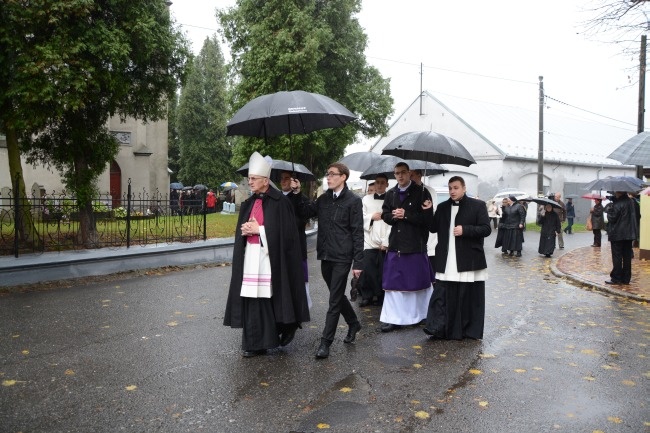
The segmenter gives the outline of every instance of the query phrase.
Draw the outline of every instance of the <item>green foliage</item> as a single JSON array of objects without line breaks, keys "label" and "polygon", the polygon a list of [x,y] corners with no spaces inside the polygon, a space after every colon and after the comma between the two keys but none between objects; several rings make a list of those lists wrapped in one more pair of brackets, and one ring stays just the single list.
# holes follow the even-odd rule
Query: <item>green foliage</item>
[{"label": "green foliage", "polygon": [[169,101],[168,108],[168,167],[172,172],[170,175],[170,182],[178,182],[179,178],[178,176],[180,168],[180,140],[178,135],[178,131],[176,117],[178,106],[178,95],[175,93]]},{"label": "green foliage", "polygon": [[216,187],[231,178],[234,170],[230,163],[232,153],[230,145],[225,133],[225,126],[228,119],[226,70],[222,53],[216,37],[206,39],[199,55],[193,60],[186,84],[182,90],[176,116],[176,129],[178,133],[180,154],[179,174],[178,178],[186,185],[205,184],[211,187]]},{"label": "green foliage", "polygon": [[367,39],[354,15],[360,11],[360,0],[333,0],[325,2],[318,0],[238,0],[236,7],[218,12],[223,34],[230,44],[233,61],[231,68],[231,80],[236,83],[232,96],[232,104],[235,111],[257,96],[284,90],[303,90],[326,95],[336,100],[358,116],[359,120],[343,128],[324,130],[305,135],[264,139],[236,137],[233,152],[233,162],[237,166],[247,162],[249,156],[255,150],[279,159],[293,160],[304,164],[315,173],[324,173],[326,166],[342,157],[345,147],[354,142],[357,132],[369,137],[386,134],[388,128],[386,120],[393,110],[388,80],[383,78],[376,69],[368,65],[364,55]]}]

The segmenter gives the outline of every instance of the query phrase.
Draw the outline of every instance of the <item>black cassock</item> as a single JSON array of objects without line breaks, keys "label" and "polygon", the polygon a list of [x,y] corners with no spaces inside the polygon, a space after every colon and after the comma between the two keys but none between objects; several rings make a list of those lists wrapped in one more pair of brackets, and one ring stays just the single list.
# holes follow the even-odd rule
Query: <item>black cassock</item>
[{"label": "black cassock", "polygon": [[538,216],[538,220],[541,224],[541,230],[538,251],[540,254],[547,255],[552,255],[555,249],[556,233],[561,230],[561,222],[556,212],[550,211],[552,212],[547,212],[543,215]]},{"label": "black cassock", "polygon": [[271,267],[271,276],[272,298],[246,298],[240,296],[243,276],[244,258],[246,246],[246,237],[241,234],[241,225],[249,219],[254,202],[259,196],[254,195],[242,203],[237,224],[233,251],[232,274],[223,325],[235,328],[243,328],[243,350],[270,349],[279,346],[279,335],[283,325],[294,325],[310,320],[302,264],[302,256],[298,230],[291,202],[279,191],[271,187],[263,196],[264,226],[268,244]]}]

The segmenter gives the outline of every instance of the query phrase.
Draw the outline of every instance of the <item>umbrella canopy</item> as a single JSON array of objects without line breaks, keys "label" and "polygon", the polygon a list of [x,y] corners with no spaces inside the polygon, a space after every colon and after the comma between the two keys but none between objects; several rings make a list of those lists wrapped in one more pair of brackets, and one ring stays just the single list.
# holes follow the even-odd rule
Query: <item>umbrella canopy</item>
[{"label": "umbrella canopy", "polygon": [[235,189],[239,188],[238,187],[236,183],[228,181],[221,184],[220,187],[224,188],[224,190]]},{"label": "umbrella canopy", "polygon": [[[282,160],[273,160],[271,166],[271,173],[270,177],[273,182],[279,182],[281,173],[284,171],[292,172],[294,177],[302,182],[309,181],[314,181],[317,179],[310,170],[302,164],[290,162]],[[247,163],[235,171],[245,177],[248,177],[248,163]]]},{"label": "umbrella canopy", "polygon": [[603,200],[607,198],[599,194],[589,193],[590,194],[585,194],[580,197],[582,198],[591,200],[595,200],[598,199]]},{"label": "umbrella canopy", "polygon": [[206,190],[208,189],[206,185],[200,184],[196,184],[198,185],[194,185],[193,189],[196,190]]},{"label": "umbrella canopy", "polygon": [[464,146],[454,139],[431,131],[424,132],[409,132],[399,136],[387,144],[381,154],[392,155],[407,159],[423,160],[433,162],[440,164],[452,164],[466,166],[477,163]]},{"label": "umbrella canopy", "polygon": [[362,172],[366,170],[375,163],[380,161],[384,158],[382,155],[369,151],[367,152],[357,152],[347,155],[338,161],[339,163],[343,163],[351,170],[360,171]]},{"label": "umbrella canopy", "polygon": [[343,127],[357,117],[342,105],[329,97],[319,94],[297,90],[295,91],[283,91],[258,97],[250,101],[239,110],[227,124],[227,136],[237,135],[259,137],[272,137],[285,134],[304,134],[322,129]]},{"label": "umbrella canopy", "polygon": [[609,158],[616,160],[626,165],[631,165],[650,166],[650,132],[644,131],[627,140],[612,152],[608,157]]},{"label": "umbrella canopy", "polygon": [[184,187],[182,183],[178,182],[172,182],[174,183],[170,183],[170,189],[182,189]]},{"label": "umbrella canopy", "polygon": [[[640,191],[643,187],[643,182],[639,179],[621,176],[616,177],[610,176],[608,177],[594,180],[583,187],[584,190],[616,191],[627,192],[635,192]],[[635,181],[630,179],[637,179]]]},{"label": "umbrella canopy", "polygon": [[540,205],[544,206],[548,204],[556,208],[561,208],[560,204],[554,200],[549,199],[544,197],[538,197],[536,198],[532,197],[528,197],[517,201],[529,201],[534,202]]},{"label": "umbrella canopy", "polygon": [[438,164],[426,161],[416,160],[406,160],[393,156],[383,156],[382,159],[377,162],[361,173],[360,178],[366,180],[374,180],[378,174],[384,174],[390,179],[394,179],[394,168],[397,163],[404,162],[408,164],[411,170],[422,170],[424,175],[432,175],[439,174],[449,171]]},{"label": "umbrella canopy", "polygon": [[189,186],[185,186],[187,187],[183,187],[182,190],[184,191],[193,190],[193,187]]}]

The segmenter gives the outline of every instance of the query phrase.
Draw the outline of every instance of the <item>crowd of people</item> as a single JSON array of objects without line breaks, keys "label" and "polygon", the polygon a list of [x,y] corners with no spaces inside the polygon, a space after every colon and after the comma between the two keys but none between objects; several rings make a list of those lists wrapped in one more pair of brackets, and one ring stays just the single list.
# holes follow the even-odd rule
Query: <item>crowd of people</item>
[{"label": "crowd of people", "polygon": [[[309,290],[305,226],[309,219],[318,218],[317,254],[323,279],[329,291],[328,307],[319,344],[314,354],[316,359],[329,358],[341,316],[348,327],[343,343],[353,344],[363,325],[346,293],[351,272],[360,307],[375,305],[381,307],[379,331],[386,333],[413,326],[421,326],[430,339],[458,340],[483,338],[485,311],[485,287],[488,277],[484,241],[495,227],[498,231],[495,247],[501,247],[504,255],[521,257],[528,204],[509,196],[498,206],[467,196],[464,178],[455,175],[448,180],[449,199],[438,204],[433,190],[422,183],[422,173],[401,162],[394,166],[395,187],[388,188],[388,176],[378,173],[363,199],[348,189],[349,168],[341,163],[330,164],[326,173],[327,191],[311,200],[301,191],[301,182],[289,172],[281,172],[279,190],[270,183],[271,160],[256,152],[250,157],[248,181],[252,194],[241,206],[234,244],[232,274],[223,325],[242,329],[242,357],[254,357],[290,343],[303,323],[310,320],[311,300]],[[617,194],[605,210],[598,202],[591,211],[595,244],[600,245],[598,218],[607,213],[609,220],[608,231],[614,265],[609,284],[629,284],[632,242],[639,235],[633,219],[638,215],[631,200]],[[538,252],[549,258],[557,242],[561,250],[564,246],[562,234],[571,234],[575,212],[571,199],[564,204],[559,193],[538,210],[537,221],[541,228]],[[562,230],[565,219],[569,224]]]}]

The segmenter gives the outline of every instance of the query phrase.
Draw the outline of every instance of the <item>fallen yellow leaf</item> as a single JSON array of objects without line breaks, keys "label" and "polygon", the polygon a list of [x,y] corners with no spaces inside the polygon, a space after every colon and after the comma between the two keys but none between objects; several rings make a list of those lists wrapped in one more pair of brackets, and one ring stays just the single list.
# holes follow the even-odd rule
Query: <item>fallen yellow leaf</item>
[{"label": "fallen yellow leaf", "polygon": [[591,381],[595,381],[595,378],[590,376],[586,376],[588,377],[583,377],[584,380]]},{"label": "fallen yellow leaf", "polygon": [[479,404],[479,406],[483,407],[487,407],[489,403],[486,401],[480,401]]},{"label": "fallen yellow leaf", "polygon": [[418,345],[414,345],[413,347],[412,345],[412,348],[418,350],[416,349],[421,349],[422,347]]},{"label": "fallen yellow leaf", "polygon": [[325,423],[318,423],[317,426],[318,429],[329,429],[330,427],[330,425]]},{"label": "fallen yellow leaf", "polygon": [[430,417],[429,413],[428,413],[424,411],[417,411],[414,416],[420,419],[427,419]]},{"label": "fallen yellow leaf", "polygon": [[16,380],[3,380],[2,382],[2,386],[7,386],[5,387],[14,386],[16,384]]},{"label": "fallen yellow leaf", "polygon": [[470,368],[469,373],[473,375],[478,375],[482,374],[482,371],[477,369],[471,369]]},{"label": "fallen yellow leaf", "polygon": [[420,368],[423,366],[420,364],[416,364],[418,363],[412,365],[414,366],[412,367],[416,368]]},{"label": "fallen yellow leaf", "polygon": [[628,380],[623,380],[622,383],[627,386],[634,386],[636,385],[634,381]]},{"label": "fallen yellow leaf", "polygon": [[167,325],[168,326],[173,327],[178,325],[179,324],[175,321],[170,321],[172,322],[168,322]]},{"label": "fallen yellow leaf", "polygon": [[479,357],[483,359],[494,358],[495,358],[495,355],[493,354],[480,354]]},{"label": "fallen yellow leaf", "polygon": [[524,373],[527,371],[524,369],[515,369],[514,371],[517,373]]},{"label": "fallen yellow leaf", "polygon": [[621,419],[618,417],[609,416],[607,419],[608,419],[608,421],[612,422],[617,424],[622,423],[622,419]]},{"label": "fallen yellow leaf", "polygon": [[583,354],[591,355],[595,355],[597,353],[593,350],[589,349],[582,349],[580,352]]},{"label": "fallen yellow leaf", "polygon": [[339,390],[339,391],[344,393],[348,393],[352,391],[352,388],[348,387],[344,387]]},{"label": "fallen yellow leaf", "polygon": [[263,386],[268,387],[269,385],[269,384],[265,382],[261,382],[260,385]]},{"label": "fallen yellow leaf", "polygon": [[76,375],[75,374],[75,373],[72,369],[69,369],[65,370],[64,374],[70,376]]},{"label": "fallen yellow leaf", "polygon": [[125,387],[125,389],[128,391],[133,391],[137,389],[137,386],[135,385],[130,385]]},{"label": "fallen yellow leaf", "polygon": [[543,371],[543,368],[541,367],[533,367],[533,370],[539,371]]},{"label": "fallen yellow leaf", "polygon": [[28,355],[30,353],[29,350],[23,350],[20,352],[24,355]]},{"label": "fallen yellow leaf", "polygon": [[411,400],[411,402],[409,403],[416,405],[421,403],[420,401],[416,400]]}]

